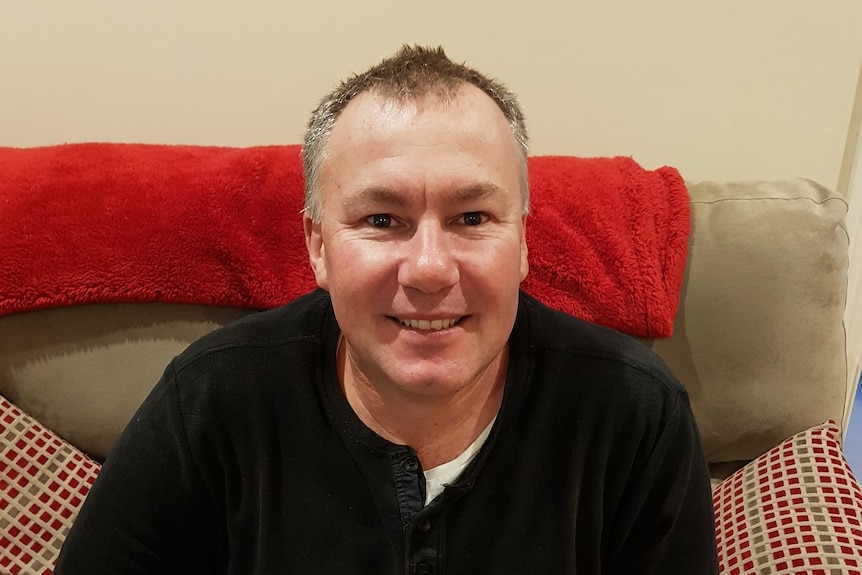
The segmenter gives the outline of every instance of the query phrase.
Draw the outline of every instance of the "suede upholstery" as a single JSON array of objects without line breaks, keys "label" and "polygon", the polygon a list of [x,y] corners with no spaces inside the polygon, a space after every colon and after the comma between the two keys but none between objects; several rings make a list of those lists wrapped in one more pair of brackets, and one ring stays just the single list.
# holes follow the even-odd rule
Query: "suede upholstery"
[{"label": "suede upholstery", "polygon": [[654,350],[663,357],[689,390],[710,463],[748,462],[795,433],[832,418],[844,429],[843,413],[853,378],[848,376],[846,343],[843,316],[847,295],[848,235],[843,223],[848,206],[842,198],[809,180],[798,179],[784,182],[706,183],[690,185],[693,225],[687,269],[673,336],[654,343]]}]

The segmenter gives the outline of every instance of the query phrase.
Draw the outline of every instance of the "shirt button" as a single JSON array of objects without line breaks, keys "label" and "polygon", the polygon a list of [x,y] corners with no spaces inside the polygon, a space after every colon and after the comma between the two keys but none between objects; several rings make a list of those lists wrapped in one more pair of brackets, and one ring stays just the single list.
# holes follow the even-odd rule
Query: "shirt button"
[{"label": "shirt button", "polygon": [[429,575],[433,572],[433,568],[430,564],[426,562],[422,562],[417,565],[416,570],[416,575]]},{"label": "shirt button", "polygon": [[416,472],[419,468],[419,464],[418,460],[414,457],[410,457],[406,459],[404,465],[405,469],[409,472]]},{"label": "shirt button", "polygon": [[429,531],[431,527],[431,522],[428,518],[423,518],[418,521],[417,526],[418,532],[425,533]]}]

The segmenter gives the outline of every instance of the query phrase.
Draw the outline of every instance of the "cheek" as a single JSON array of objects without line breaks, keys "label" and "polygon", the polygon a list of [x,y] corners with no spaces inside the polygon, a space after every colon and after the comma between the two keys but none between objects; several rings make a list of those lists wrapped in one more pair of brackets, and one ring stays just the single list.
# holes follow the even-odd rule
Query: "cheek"
[{"label": "cheek", "polygon": [[508,292],[519,285],[523,279],[525,263],[525,256],[517,243],[508,243],[492,247],[485,245],[482,249],[474,250],[464,258],[461,270],[462,278],[470,277],[472,281],[484,286],[486,290],[501,292]]},{"label": "cheek", "polygon": [[359,288],[368,283],[378,280],[392,269],[396,260],[392,250],[382,243],[357,241],[347,241],[349,242],[331,243],[329,249],[324,250],[324,259],[330,284],[338,284],[347,289],[354,289]]}]

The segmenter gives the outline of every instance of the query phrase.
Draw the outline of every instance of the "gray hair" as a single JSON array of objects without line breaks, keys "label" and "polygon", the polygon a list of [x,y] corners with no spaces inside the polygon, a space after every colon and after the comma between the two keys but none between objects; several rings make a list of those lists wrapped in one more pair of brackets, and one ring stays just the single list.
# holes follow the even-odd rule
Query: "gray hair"
[{"label": "gray hair", "polygon": [[311,116],[302,147],[303,166],[306,180],[304,210],[314,223],[320,223],[323,209],[319,188],[320,175],[327,156],[326,148],[335,122],[347,105],[360,93],[372,91],[396,102],[408,102],[433,93],[443,102],[452,101],[464,83],[472,84],[481,90],[495,102],[508,122],[519,152],[522,212],[525,216],[529,211],[529,193],[527,169],[528,137],[523,113],[514,93],[501,83],[465,65],[452,62],[439,46],[435,48],[404,45],[395,55],[382,61],[365,72],[341,82],[333,91],[323,98]]}]

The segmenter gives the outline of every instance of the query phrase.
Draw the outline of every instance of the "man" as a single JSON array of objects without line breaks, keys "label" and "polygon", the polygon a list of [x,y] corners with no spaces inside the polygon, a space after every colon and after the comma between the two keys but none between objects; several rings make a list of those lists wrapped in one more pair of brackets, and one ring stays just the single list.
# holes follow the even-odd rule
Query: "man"
[{"label": "man", "polygon": [[202,339],[174,361],[117,443],[70,533],[56,570],[60,575],[72,573],[523,574],[717,573],[710,490],[701,445],[684,390],[647,348],[622,335],[550,310],[518,290],[528,271],[525,226],[529,204],[526,171],[526,129],[514,96],[504,86],[447,59],[442,50],[404,47],[397,55],[340,85],[313,113],[303,151],[307,180],[305,234],[312,270],[321,289],[276,310],[253,315]]}]

